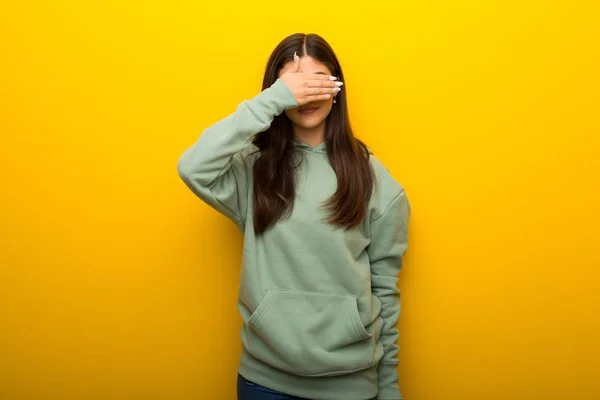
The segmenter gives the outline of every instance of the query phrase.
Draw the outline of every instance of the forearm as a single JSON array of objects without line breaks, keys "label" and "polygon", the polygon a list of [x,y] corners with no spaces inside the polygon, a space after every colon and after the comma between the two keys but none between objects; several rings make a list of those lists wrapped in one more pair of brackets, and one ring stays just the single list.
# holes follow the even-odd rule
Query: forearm
[{"label": "forearm", "polygon": [[242,102],[233,113],[204,130],[196,142],[183,153],[178,162],[178,170],[180,177],[194,188],[199,189],[201,187],[210,188],[219,177],[225,173],[230,165],[231,158],[245,147],[252,136],[269,128],[274,118],[287,108],[295,105],[296,101],[292,93],[282,81],[278,80],[270,87],[260,93],[252,99]]}]

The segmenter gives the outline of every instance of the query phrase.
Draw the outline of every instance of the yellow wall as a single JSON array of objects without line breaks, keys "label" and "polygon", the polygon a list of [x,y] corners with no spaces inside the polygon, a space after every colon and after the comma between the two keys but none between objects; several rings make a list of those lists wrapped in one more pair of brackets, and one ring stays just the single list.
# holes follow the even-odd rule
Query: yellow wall
[{"label": "yellow wall", "polygon": [[340,2],[223,1],[209,6],[199,1],[6,1],[0,12],[0,171],[2,180],[0,216],[0,399],[89,399],[234,399],[240,320],[235,307],[242,240],[234,225],[195,198],[176,175],[176,160],[206,126],[230,113],[239,102],[258,93],[267,56],[281,38],[296,31],[317,32],[329,39],[344,65],[353,125],[408,191],[413,205],[410,251],[402,275],[401,386],[407,400],[583,400],[600,399],[600,256],[598,252],[600,148],[599,9],[596,1],[371,1],[356,6]]}]

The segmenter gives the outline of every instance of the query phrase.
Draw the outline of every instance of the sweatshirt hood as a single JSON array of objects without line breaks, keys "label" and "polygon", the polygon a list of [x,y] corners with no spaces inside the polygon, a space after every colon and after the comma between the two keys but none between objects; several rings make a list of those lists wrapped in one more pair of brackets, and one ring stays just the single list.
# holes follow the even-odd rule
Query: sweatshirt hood
[{"label": "sweatshirt hood", "polygon": [[[327,146],[326,141],[324,141],[314,147],[302,140],[295,136],[294,135],[293,141],[296,145],[304,151],[320,154],[327,154]],[[367,150],[370,155],[374,154],[371,149],[367,145]]]},{"label": "sweatshirt hood", "polygon": [[315,146],[312,146],[298,137],[294,136],[293,141],[296,145],[304,151],[320,154],[326,154],[326,141],[324,141],[320,143]]}]

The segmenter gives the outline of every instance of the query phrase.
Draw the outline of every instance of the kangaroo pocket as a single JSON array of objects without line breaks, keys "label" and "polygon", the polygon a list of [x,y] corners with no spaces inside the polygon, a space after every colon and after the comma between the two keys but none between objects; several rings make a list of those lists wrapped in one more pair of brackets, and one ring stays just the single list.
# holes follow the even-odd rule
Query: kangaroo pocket
[{"label": "kangaroo pocket", "polygon": [[350,295],[277,289],[268,290],[256,309],[246,323],[247,334],[246,347],[248,352],[261,361],[281,370],[301,376],[322,376],[343,374],[368,368],[376,364],[376,345],[372,334],[368,332],[360,319],[356,297]]}]

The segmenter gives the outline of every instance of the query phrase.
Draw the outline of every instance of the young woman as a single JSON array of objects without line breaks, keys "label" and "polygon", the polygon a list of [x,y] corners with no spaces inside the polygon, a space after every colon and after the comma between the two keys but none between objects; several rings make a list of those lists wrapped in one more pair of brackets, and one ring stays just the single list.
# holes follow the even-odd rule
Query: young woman
[{"label": "young woman", "polygon": [[407,244],[410,207],[404,189],[365,145],[354,136],[350,126],[341,66],[329,44],[318,35],[294,34],[284,39],[270,55],[260,94],[240,103],[235,112],[204,130],[196,142],[181,155],[178,164],[178,173],[187,186],[203,201],[233,221],[245,235],[238,306],[243,322],[241,332],[242,352],[238,370],[238,400],[326,399],[333,400],[402,399],[397,376],[400,298],[397,282]]}]

